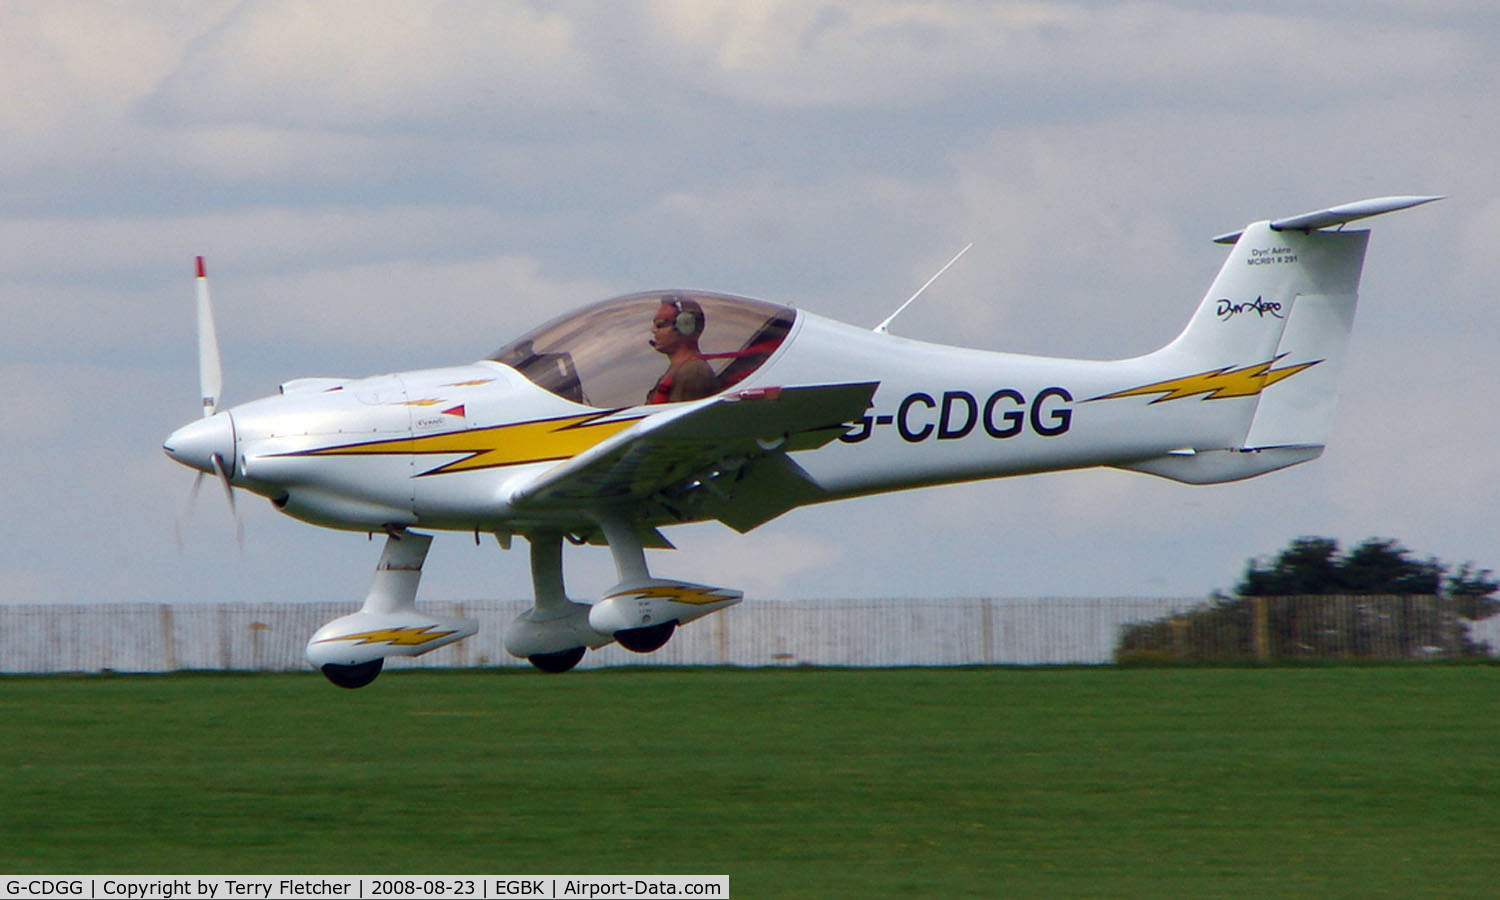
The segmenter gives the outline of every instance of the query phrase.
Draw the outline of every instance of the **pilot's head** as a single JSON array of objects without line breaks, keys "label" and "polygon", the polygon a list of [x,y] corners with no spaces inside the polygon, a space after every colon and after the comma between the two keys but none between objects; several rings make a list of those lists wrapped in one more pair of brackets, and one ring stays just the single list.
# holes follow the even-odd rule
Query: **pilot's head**
[{"label": "pilot's head", "polygon": [[667,296],[662,299],[653,319],[650,343],[660,352],[670,354],[683,345],[695,349],[706,322],[706,318],[702,307],[697,301],[675,296]]}]

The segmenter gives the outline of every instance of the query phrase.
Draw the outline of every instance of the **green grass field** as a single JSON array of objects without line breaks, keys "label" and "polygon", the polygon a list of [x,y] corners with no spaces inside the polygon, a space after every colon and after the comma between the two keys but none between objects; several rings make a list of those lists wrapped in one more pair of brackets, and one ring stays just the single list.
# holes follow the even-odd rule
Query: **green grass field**
[{"label": "green grass field", "polygon": [[1500,882],[1500,667],[1217,669],[602,670],[551,677],[523,671],[388,673],[364,691],[337,691],[315,674],[0,678],[0,870],[11,873],[222,873],[729,874],[735,898],[862,896],[1273,897],[1494,896]]}]

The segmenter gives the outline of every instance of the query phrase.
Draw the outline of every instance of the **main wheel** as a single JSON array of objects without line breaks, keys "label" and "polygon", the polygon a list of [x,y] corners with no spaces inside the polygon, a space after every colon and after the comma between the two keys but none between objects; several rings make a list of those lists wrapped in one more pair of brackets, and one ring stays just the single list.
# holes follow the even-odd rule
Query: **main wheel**
[{"label": "main wheel", "polygon": [[671,620],[659,624],[640,628],[626,629],[615,632],[614,637],[619,644],[629,650],[640,653],[647,653],[657,650],[667,642],[673,634],[677,625],[677,620]]},{"label": "main wheel", "polygon": [[534,654],[528,657],[528,661],[539,670],[549,673],[560,673],[568,671],[577,665],[585,655],[586,647],[581,646],[552,653]]},{"label": "main wheel", "polygon": [[325,664],[320,670],[330,682],[342,688],[355,689],[368,685],[379,675],[383,667],[383,658],[378,658],[369,662],[353,665]]}]

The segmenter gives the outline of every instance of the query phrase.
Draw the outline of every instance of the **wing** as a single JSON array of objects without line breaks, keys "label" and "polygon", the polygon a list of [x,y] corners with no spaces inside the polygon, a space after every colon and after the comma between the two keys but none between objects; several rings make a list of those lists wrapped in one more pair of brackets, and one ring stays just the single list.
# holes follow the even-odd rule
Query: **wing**
[{"label": "wing", "polygon": [[871,382],[744,390],[655,415],[545,472],[511,494],[510,503],[518,509],[578,510],[651,502],[676,519],[717,518],[743,532],[817,496],[822,489],[786,454],[820,447],[846,432],[848,423],[864,414],[879,383]]}]

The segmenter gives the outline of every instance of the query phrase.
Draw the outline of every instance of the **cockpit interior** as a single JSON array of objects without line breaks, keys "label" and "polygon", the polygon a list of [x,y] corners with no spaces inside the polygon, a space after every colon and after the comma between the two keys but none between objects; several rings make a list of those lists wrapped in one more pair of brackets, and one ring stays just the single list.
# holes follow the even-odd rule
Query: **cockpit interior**
[{"label": "cockpit interior", "polygon": [[696,337],[701,358],[714,370],[721,393],[741,383],[776,353],[796,320],[796,311],[788,307],[735,296],[697,291],[652,291],[616,297],[560,316],[498,349],[489,359],[512,367],[539,386],[565,399],[587,406],[610,409],[644,404],[668,363],[651,343],[653,321],[663,302],[701,306],[703,323]]}]

